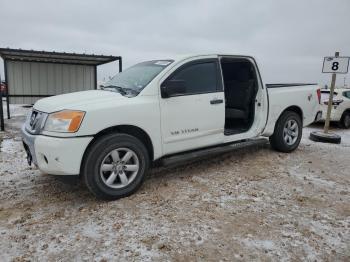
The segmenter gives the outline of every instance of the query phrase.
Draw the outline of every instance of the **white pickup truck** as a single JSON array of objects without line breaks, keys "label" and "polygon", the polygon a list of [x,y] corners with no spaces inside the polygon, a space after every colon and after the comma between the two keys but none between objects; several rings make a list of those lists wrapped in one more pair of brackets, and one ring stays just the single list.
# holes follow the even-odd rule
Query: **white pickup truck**
[{"label": "white pickup truck", "polygon": [[130,195],[140,187],[147,171],[155,163],[163,163],[186,159],[250,144],[262,137],[269,137],[271,146],[278,151],[290,152],[298,148],[302,135],[302,127],[314,122],[319,112],[320,92],[315,85],[287,84],[264,85],[254,57],[234,55],[195,55],[175,59],[157,60],[139,63],[118,74],[108,82],[103,89],[61,95],[40,100],[36,103],[22,128],[23,143],[28,156],[29,164],[33,163],[44,173],[58,175],[80,175],[90,190],[99,198],[114,199]]}]

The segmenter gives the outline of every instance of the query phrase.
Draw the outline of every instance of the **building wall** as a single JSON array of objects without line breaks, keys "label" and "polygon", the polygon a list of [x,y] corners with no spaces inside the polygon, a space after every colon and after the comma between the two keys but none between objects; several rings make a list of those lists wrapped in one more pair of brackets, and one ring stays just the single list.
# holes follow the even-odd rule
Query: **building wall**
[{"label": "building wall", "polygon": [[[6,61],[7,65],[7,78],[9,89],[9,95],[55,95],[85,90],[95,89],[95,66],[81,65],[58,64],[48,63],[27,62],[15,61]],[[10,103],[19,104],[34,104],[40,97],[10,97]]]}]

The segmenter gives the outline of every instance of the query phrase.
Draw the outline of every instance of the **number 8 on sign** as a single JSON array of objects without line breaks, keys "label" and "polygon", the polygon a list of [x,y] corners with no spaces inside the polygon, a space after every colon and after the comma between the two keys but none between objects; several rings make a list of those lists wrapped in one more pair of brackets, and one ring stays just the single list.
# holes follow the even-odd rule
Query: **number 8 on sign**
[{"label": "number 8 on sign", "polygon": [[349,60],[350,58],[348,57],[325,57],[324,59],[322,72],[325,73],[336,73],[345,74],[348,72]]},{"label": "number 8 on sign", "polygon": [[333,71],[337,71],[339,68],[339,62],[333,62],[332,69]]}]

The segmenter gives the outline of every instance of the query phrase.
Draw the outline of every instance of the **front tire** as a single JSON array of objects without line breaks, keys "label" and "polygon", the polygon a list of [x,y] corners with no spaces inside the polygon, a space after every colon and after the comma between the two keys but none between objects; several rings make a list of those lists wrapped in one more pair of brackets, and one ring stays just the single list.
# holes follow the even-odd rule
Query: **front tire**
[{"label": "front tire", "polygon": [[302,121],[300,116],[296,113],[292,111],[285,111],[280,117],[275,125],[274,134],[269,138],[270,142],[272,148],[278,151],[288,153],[293,151],[299,146],[302,136]]},{"label": "front tire", "polygon": [[341,120],[342,127],[346,128],[344,129],[349,129],[350,127],[350,112],[346,111],[348,112],[344,112],[344,113]]},{"label": "front tire", "polygon": [[150,163],[148,152],[143,143],[138,139],[132,136],[125,134],[111,134],[100,138],[89,148],[84,160],[82,167],[82,176],[87,187],[97,198],[108,200],[113,200],[128,196],[134,193],[141,186]]}]

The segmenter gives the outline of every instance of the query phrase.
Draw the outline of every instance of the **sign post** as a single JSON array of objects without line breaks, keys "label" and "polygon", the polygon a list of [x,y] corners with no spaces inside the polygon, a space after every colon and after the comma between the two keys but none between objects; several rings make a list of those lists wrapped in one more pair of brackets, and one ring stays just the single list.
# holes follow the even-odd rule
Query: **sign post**
[{"label": "sign post", "polygon": [[[329,131],[330,118],[332,107],[333,98],[334,94],[334,90],[336,81],[336,73],[333,72],[332,75],[332,79],[331,83],[329,99],[328,103],[326,119],[325,118],[324,133],[326,133],[326,135]],[[331,66],[331,69],[337,69],[339,66],[338,62],[333,62]],[[325,58],[323,69],[323,73],[325,69],[325,61],[329,59],[331,63],[334,60],[329,58]],[[339,56],[339,52],[336,52],[335,54],[335,58],[338,58]]]},{"label": "sign post", "polygon": [[314,141],[320,142],[337,143],[341,143],[341,137],[334,133],[330,133],[329,130],[331,112],[333,104],[333,100],[334,92],[336,81],[336,74],[346,74],[348,71],[350,57],[340,57],[339,52],[335,52],[335,57],[325,57],[324,59],[322,73],[332,73],[332,77],[330,91],[329,99],[327,107],[327,111],[324,128],[323,132],[318,132],[318,131],[310,133],[310,139]]},{"label": "sign post", "polygon": [[4,122],[3,107],[3,96],[2,94],[3,90],[1,88],[2,83],[1,76],[0,74],[0,130],[3,131],[4,131],[5,127],[4,126]]}]

